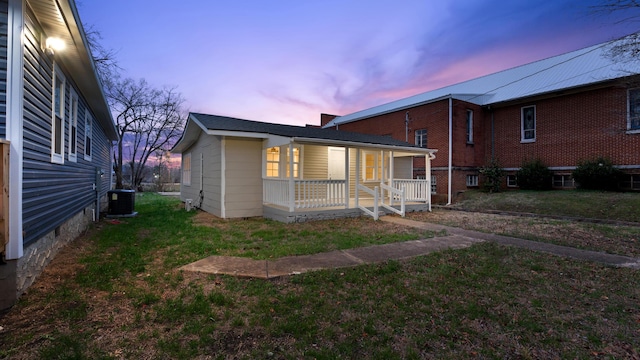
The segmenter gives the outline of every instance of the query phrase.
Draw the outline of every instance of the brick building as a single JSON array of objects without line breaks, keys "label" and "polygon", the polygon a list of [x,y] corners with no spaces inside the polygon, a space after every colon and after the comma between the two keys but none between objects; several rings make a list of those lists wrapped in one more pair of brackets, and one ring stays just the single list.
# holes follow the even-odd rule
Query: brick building
[{"label": "brick building", "polygon": [[[616,43],[604,43],[449,86],[343,116],[321,115],[322,127],[388,136],[438,150],[436,159],[432,161],[432,188],[435,192],[434,201],[452,203],[457,193],[483,184],[478,169],[494,158],[506,170],[503,187],[517,187],[515,173],[525,160],[541,159],[554,173],[553,184],[555,188],[569,188],[575,185],[570,175],[579,161],[603,157],[611,159],[615,165],[627,173],[629,178],[620,185],[626,189],[640,190],[640,74],[640,61],[616,59],[610,56],[610,48]],[[414,178],[424,177],[424,159],[415,158],[414,163]]]}]

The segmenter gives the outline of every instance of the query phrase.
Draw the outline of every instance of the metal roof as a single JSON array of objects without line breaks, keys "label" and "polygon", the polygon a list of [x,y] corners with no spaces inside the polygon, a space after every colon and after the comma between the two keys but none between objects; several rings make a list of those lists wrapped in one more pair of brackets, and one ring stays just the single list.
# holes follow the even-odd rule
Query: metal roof
[{"label": "metal roof", "polygon": [[314,127],[307,127],[270,123],[246,120],[229,117],[196,113],[190,113],[187,125],[182,137],[171,151],[182,152],[195,142],[200,133],[199,129],[210,134],[223,134],[229,136],[248,137],[261,137],[265,138],[271,135],[289,138],[299,142],[319,142],[327,144],[333,143],[337,145],[347,143],[352,143],[375,147],[397,148],[404,151],[413,151],[427,153],[436,151],[427,149],[387,136],[372,135]]},{"label": "metal roof", "polygon": [[323,127],[329,127],[409,108],[450,97],[481,105],[489,105],[539,95],[556,91],[591,85],[640,73],[640,61],[636,60],[624,62],[617,61],[610,56],[609,49],[616,43],[614,41],[596,45],[484,76],[409,97],[346,115],[337,117]]}]

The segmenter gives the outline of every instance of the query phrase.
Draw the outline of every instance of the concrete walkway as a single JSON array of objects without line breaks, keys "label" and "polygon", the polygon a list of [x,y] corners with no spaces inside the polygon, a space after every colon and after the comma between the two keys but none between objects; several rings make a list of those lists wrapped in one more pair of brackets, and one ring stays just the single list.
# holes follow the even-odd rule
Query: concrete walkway
[{"label": "concrete walkway", "polygon": [[181,270],[214,274],[225,274],[244,277],[251,277],[268,279],[322,269],[330,269],[356,266],[362,264],[380,262],[395,259],[404,259],[428,254],[437,251],[465,248],[479,242],[490,241],[509,246],[514,246],[561,256],[602,263],[609,266],[626,267],[640,269],[640,259],[591,251],[503,236],[467,230],[435,224],[420,222],[397,217],[383,216],[380,220],[407,226],[434,231],[444,231],[449,235],[425,239],[380,245],[308,255],[284,257],[274,260],[255,260],[247,258],[222,256],[211,256],[202,260],[183,266]]}]

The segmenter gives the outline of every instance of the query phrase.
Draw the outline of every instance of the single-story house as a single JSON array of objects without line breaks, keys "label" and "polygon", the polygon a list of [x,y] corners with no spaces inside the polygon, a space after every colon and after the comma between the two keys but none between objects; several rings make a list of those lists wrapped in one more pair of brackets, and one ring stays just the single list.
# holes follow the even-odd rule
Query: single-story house
[{"label": "single-story house", "polygon": [[479,169],[495,158],[506,173],[501,184],[505,188],[518,188],[516,173],[526,160],[540,159],[553,173],[552,186],[559,189],[576,187],[570,174],[581,161],[603,157],[608,158],[628,175],[619,184],[621,189],[640,191],[640,75],[640,59],[613,56],[611,49],[624,39],[588,47],[426,92],[341,116],[321,114],[321,127],[347,131],[389,136],[421,146],[439,149],[438,156],[431,165],[431,174],[425,174],[421,159],[415,158],[413,178],[430,178],[434,189],[434,201],[451,203],[457,193],[483,185]]},{"label": "single-story house", "polygon": [[377,219],[379,211],[392,211],[403,215],[406,209],[430,210],[431,203],[429,179],[412,179],[414,156],[422,157],[427,167],[435,157],[436,150],[423,148],[385,136],[367,135],[314,127],[303,127],[252,121],[220,116],[191,113],[182,137],[172,151],[182,155],[181,199],[189,206],[199,208],[222,218],[237,218],[261,216],[286,222],[297,222],[313,219],[360,215],[366,213]]},{"label": "single-story house", "polygon": [[110,188],[111,157],[111,144],[118,136],[100,80],[96,72],[86,37],[73,0],[0,0],[0,93],[0,143],[2,157],[0,176],[0,310],[12,306],[23,292],[29,287],[61,247],[84,232],[107,205],[107,193]]}]

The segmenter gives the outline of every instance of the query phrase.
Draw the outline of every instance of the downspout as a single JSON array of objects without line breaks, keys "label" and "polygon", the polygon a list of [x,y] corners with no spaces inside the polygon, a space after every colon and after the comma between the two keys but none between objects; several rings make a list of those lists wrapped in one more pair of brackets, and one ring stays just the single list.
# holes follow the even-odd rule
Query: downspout
[{"label": "downspout", "polygon": [[448,201],[446,205],[452,205],[452,95],[449,96],[448,111],[448,124],[449,128],[448,161]]}]

